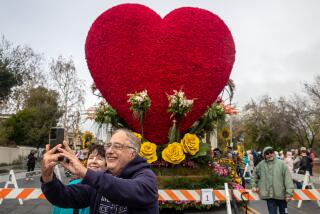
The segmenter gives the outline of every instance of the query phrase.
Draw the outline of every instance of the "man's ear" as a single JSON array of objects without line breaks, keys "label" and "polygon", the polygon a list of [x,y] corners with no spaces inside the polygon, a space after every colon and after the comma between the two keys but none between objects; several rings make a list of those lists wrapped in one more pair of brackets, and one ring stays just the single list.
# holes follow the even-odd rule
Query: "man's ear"
[{"label": "man's ear", "polygon": [[137,151],[136,150],[132,150],[134,151],[131,153],[131,159],[132,159],[137,155]]}]

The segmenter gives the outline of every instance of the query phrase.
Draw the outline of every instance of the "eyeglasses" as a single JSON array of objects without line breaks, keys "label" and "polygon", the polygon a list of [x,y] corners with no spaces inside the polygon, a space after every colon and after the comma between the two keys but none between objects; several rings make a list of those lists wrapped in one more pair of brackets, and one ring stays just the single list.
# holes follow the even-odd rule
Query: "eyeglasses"
[{"label": "eyeglasses", "polygon": [[118,143],[113,143],[115,144],[109,143],[108,143],[104,145],[105,150],[112,148],[112,149],[117,150],[123,150],[125,148],[129,148],[135,150],[135,148],[131,146],[126,145]]},{"label": "eyeglasses", "polygon": [[273,154],[273,151],[268,151],[264,153],[266,154],[265,155]]}]

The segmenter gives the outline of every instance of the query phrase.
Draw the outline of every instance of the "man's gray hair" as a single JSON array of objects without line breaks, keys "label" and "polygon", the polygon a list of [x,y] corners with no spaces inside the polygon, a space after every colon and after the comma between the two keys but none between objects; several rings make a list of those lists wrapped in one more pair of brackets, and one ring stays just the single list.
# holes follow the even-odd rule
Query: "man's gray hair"
[{"label": "man's gray hair", "polygon": [[124,128],[119,128],[121,129],[117,129],[113,134],[119,133],[120,132],[124,132],[126,135],[128,140],[131,145],[136,151],[139,155],[140,147],[140,140],[136,137],[132,131]]}]

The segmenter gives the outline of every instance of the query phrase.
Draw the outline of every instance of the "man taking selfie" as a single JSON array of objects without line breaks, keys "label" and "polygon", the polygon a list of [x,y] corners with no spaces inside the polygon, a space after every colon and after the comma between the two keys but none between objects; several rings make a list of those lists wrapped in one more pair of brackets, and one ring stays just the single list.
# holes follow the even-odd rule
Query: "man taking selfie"
[{"label": "man taking selfie", "polygon": [[[107,168],[107,172],[98,172],[85,168],[72,152],[66,143],[64,149],[59,145],[50,150],[48,145],[43,159],[41,180],[42,182],[42,190],[47,199],[53,204],[60,207],[71,208],[82,208],[90,206],[90,213],[102,213],[100,214],[119,213],[127,214],[130,213],[146,213],[155,214],[159,213],[158,204],[158,193],[155,174],[151,171],[150,166],[145,160],[139,156],[140,142],[131,131],[124,129],[119,129],[114,133],[109,142],[105,144]],[[60,162],[63,167],[82,178],[81,184],[77,184],[70,186],[66,186],[53,175],[53,168],[58,162],[59,156],[69,160],[64,162]]]}]

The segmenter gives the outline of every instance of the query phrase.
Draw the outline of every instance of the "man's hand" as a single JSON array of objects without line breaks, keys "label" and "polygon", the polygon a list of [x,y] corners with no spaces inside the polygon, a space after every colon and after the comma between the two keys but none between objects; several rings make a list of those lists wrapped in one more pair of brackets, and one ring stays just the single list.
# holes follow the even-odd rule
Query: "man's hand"
[{"label": "man's hand", "polygon": [[291,201],[291,197],[286,197],[286,202],[290,202]]},{"label": "man's hand", "polygon": [[46,151],[43,157],[41,168],[42,175],[42,179],[44,183],[48,183],[48,182],[52,181],[53,177],[53,169],[54,167],[58,162],[59,157],[63,157],[62,156],[60,153],[56,153],[57,149],[61,147],[61,143],[50,150],[49,144],[47,144],[46,147]]},{"label": "man's hand", "polygon": [[59,148],[58,149],[58,150],[60,153],[67,161],[61,162],[61,164],[64,168],[68,170],[72,173],[82,178],[86,175],[87,170],[80,161],[74,154],[66,142],[64,142],[64,145],[65,149]]},{"label": "man's hand", "polygon": [[257,193],[259,193],[259,188],[255,187],[253,187],[252,190],[252,192]]}]

